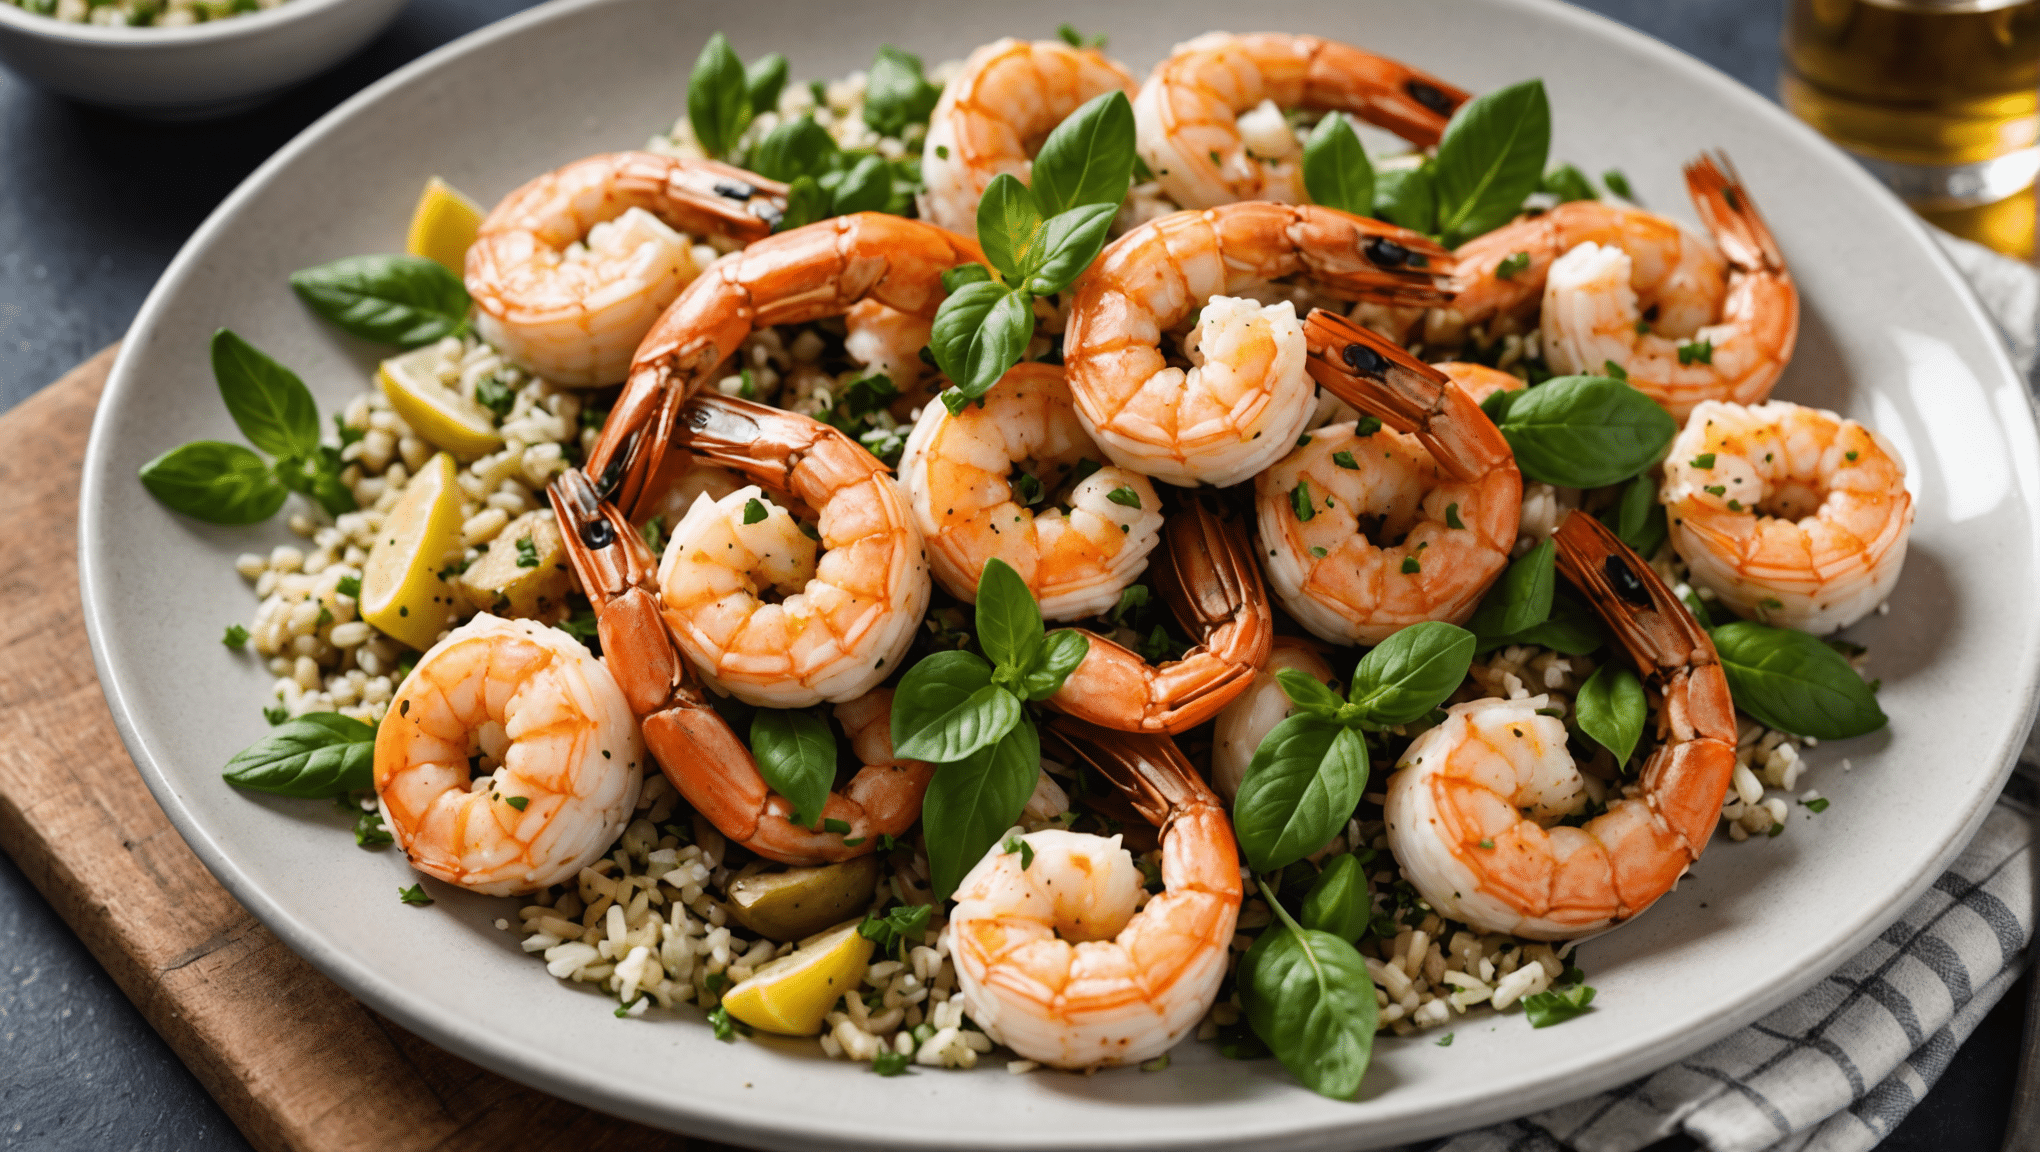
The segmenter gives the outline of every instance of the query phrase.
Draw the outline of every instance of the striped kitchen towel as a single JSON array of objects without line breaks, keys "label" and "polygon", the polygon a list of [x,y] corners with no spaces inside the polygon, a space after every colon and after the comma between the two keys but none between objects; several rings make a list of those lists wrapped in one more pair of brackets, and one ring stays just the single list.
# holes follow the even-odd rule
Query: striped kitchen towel
[{"label": "striped kitchen towel", "polygon": [[[1422,1146],[1425,1152],[1634,1152],[1681,1133],[1709,1152],[1868,1152],[1889,1134],[1933,1086],[1958,1048],[2024,969],[2035,909],[2035,801],[2040,798],[2040,731],[2035,732],[2004,795],[1960,858],[1904,916],[1828,978],[1788,1004],[1687,1059],[1614,1090],[1528,1117]],[[2034,384],[2040,341],[2040,272],[1966,241],[1941,238],[2002,329],[2019,370]]]}]

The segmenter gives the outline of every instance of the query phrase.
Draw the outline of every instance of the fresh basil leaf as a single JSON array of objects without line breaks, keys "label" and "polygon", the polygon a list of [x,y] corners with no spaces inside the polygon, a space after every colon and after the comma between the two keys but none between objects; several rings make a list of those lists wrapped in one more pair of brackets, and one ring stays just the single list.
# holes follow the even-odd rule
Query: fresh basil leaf
[{"label": "fresh basil leaf", "polygon": [[937,770],[921,803],[932,890],[937,901],[949,898],[964,877],[1017,821],[1034,791],[1040,771],[1040,740],[1032,723],[1022,721],[994,743],[955,763],[945,764]]},{"label": "fresh basil leaf", "polygon": [[320,444],[320,429],[316,405],[308,389],[295,373],[265,354],[228,329],[217,329],[210,342],[210,356],[218,389],[236,426],[255,447],[277,458],[315,454]]},{"label": "fresh basil leaf", "polygon": [[[939,308],[931,329],[930,348],[938,367],[948,376],[961,398],[974,399],[985,394],[1021,358],[1033,333],[1034,321],[1031,295],[990,281],[968,284],[946,298]],[[960,404],[951,404],[951,412],[960,411]],[[947,392],[943,401],[950,403]]]},{"label": "fresh basil leaf", "polygon": [[1802,632],[1739,620],[1711,632],[1736,706],[1769,727],[1798,735],[1830,740],[1851,738],[1884,727],[1888,721],[1871,690],[1847,659],[1819,639]]},{"label": "fresh basil leaf", "polygon": [[1569,375],[1515,394],[1498,426],[1511,446],[1524,477],[1562,487],[1589,488],[1616,484],[1636,476],[1660,458],[1679,429],[1672,417],[1634,387],[1605,377]]},{"label": "fresh basil leaf", "polygon": [[1356,1092],[1371,1059],[1372,1043],[1378,1021],[1375,988],[1363,959],[1350,943],[1326,932],[1277,924],[1264,931],[1240,961],[1237,980],[1244,1012],[1253,1030],[1290,1073],[1311,1090],[1335,1099],[1350,1099]]},{"label": "fresh basil leaf", "polygon": [[824,178],[822,182],[832,193],[833,215],[846,215],[858,212],[875,212],[884,210],[890,201],[892,190],[891,170],[885,161],[877,155],[865,155],[846,171]]},{"label": "fresh basil leaf", "polygon": [[289,492],[273,475],[268,464],[253,451],[241,445],[215,441],[197,441],[180,446],[143,465],[138,474],[144,487],[171,510],[211,523],[237,525],[257,523],[277,513]]},{"label": "fresh basil leaf", "polygon": [[1458,109],[1441,138],[1434,163],[1440,231],[1448,248],[1500,226],[1516,214],[1526,197],[1538,188],[1549,148],[1551,115],[1542,81],[1534,79],[1476,97]]},{"label": "fresh basil leaf", "polygon": [[814,177],[802,175],[789,182],[786,208],[774,230],[781,232],[787,231],[828,218],[832,213],[832,198]]},{"label": "fresh basil leaf", "polygon": [[726,157],[752,122],[754,110],[749,99],[745,69],[723,34],[717,31],[706,43],[689,78],[688,93],[688,116],[697,141],[712,158]]},{"label": "fresh basil leaf", "polygon": [[1281,668],[1274,671],[1275,678],[1289,700],[1299,708],[1330,715],[1346,703],[1331,688],[1299,669]]},{"label": "fresh basil leaf", "polygon": [[759,174],[773,180],[788,182],[802,176],[818,177],[836,164],[840,151],[833,138],[809,116],[803,116],[779,124],[751,150],[748,167]]},{"label": "fresh basil leaf", "polygon": [[1663,507],[1658,501],[1658,482],[1646,471],[1633,478],[1624,489],[1618,505],[1600,517],[1620,539],[1646,561],[1660,549],[1668,534],[1668,521]]},{"label": "fresh basil leaf", "polygon": [[830,793],[836,770],[836,740],[827,722],[805,711],[759,708],[750,728],[751,748],[760,774],[772,790],[794,805],[793,824],[812,829],[820,819]]},{"label": "fresh basil leaf", "polygon": [[1012,693],[992,683],[993,669],[980,657],[968,652],[946,651],[929,655],[906,672],[895,695],[891,723],[897,757],[941,763],[953,762],[997,740],[1021,720],[1021,704]]},{"label": "fresh basil leaf", "polygon": [[982,649],[995,666],[1022,670],[1042,643],[1044,632],[1042,617],[1037,604],[1024,579],[1006,562],[995,557],[987,561],[979,577],[975,610],[976,630]]},{"label": "fresh basil leaf", "polygon": [[1554,595],[1550,619],[1521,632],[1497,637],[1484,637],[1479,640],[1476,651],[1485,652],[1508,645],[1531,645],[1549,648],[1566,655],[1585,655],[1598,649],[1604,641],[1599,622],[1592,612],[1576,599],[1561,590]]},{"label": "fresh basil leaf", "polygon": [[1555,540],[1546,538],[1513,562],[1486,595],[1467,624],[1479,643],[1521,632],[1542,623],[1549,618],[1556,585]]},{"label": "fresh basil leaf", "polygon": [[316,312],[346,332],[363,340],[409,348],[423,345],[466,331],[470,299],[459,275],[432,259],[406,255],[366,255],[346,258],[292,273],[291,288]]},{"label": "fresh basil leaf", "polygon": [[279,726],[229,760],[222,773],[228,783],[250,790],[301,798],[329,798],[372,787],[376,728],[336,713],[307,713]]},{"label": "fresh basil leaf", "polygon": [[1125,199],[1131,182],[1136,140],[1135,117],[1125,93],[1116,89],[1092,98],[1063,120],[1050,134],[1034,160],[1030,183],[1040,213],[1048,219],[1083,206],[1108,206],[1115,211]]},{"label": "fresh basil leaf", "polygon": [[900,137],[909,124],[926,123],[940,95],[940,88],[927,82],[918,57],[888,45],[880,48],[868,74],[863,115],[866,124],[884,136]]},{"label": "fresh basil leaf", "polygon": [[1076,280],[1098,256],[1106,243],[1108,231],[1117,211],[1117,205],[1092,204],[1076,208],[1050,218],[1044,224],[1034,255],[1034,268],[1026,277],[1025,288],[1035,295],[1050,295],[1060,292]]},{"label": "fresh basil leaf", "polygon": [[1327,859],[1305,897],[1298,917],[1303,927],[1327,933],[1350,943],[1356,942],[1366,930],[1372,918],[1371,896],[1364,871],[1357,858],[1348,851]]},{"label": "fresh basil leaf", "polygon": [[1046,699],[1059,691],[1068,677],[1082,662],[1089,652],[1089,640],[1081,632],[1071,629],[1060,629],[1048,634],[1038,650],[1039,655],[1033,666],[1025,672],[1020,684],[1025,700],[1036,701]]},{"label": "fresh basil leaf", "polygon": [[1599,667],[1581,687],[1574,704],[1580,729],[1613,755],[1618,768],[1628,763],[1648,719],[1647,701],[1641,681],[1631,669],[1612,663]]},{"label": "fresh basil leaf", "polygon": [[1360,216],[1370,216],[1374,210],[1375,175],[1364,149],[1346,116],[1335,112],[1326,116],[1313,130],[1303,151],[1302,168],[1306,188],[1312,202]]},{"label": "fresh basil leaf", "polygon": [[1590,181],[1578,168],[1570,164],[1561,164],[1548,171],[1537,186],[1539,191],[1555,196],[1560,203],[1567,202],[1599,199]]},{"label": "fresh basil leaf", "polygon": [[1281,720],[1260,743],[1243,777],[1234,807],[1234,824],[1241,849],[1256,872],[1276,871],[1317,851],[1341,831],[1362,797],[1369,774],[1367,750],[1362,733],[1320,716],[1300,713]]},{"label": "fresh basil leaf", "polygon": [[1505,417],[1515,398],[1524,394],[1525,390],[1497,390],[1480,403],[1481,411],[1494,423],[1498,426]]},{"label": "fresh basil leaf", "polygon": [[989,183],[981,197],[977,212],[977,234],[987,262],[1011,284],[1016,284],[1027,275],[1038,261],[1035,249],[1045,223],[1033,195],[1024,184],[1011,174],[1000,174]]},{"label": "fresh basil leaf", "polygon": [[753,115],[775,110],[789,73],[788,58],[774,51],[754,61],[745,69],[745,85],[748,105]]},{"label": "fresh basil leaf", "polygon": [[945,650],[927,656],[906,671],[895,693],[890,723],[891,735],[896,748],[958,706],[975,691],[991,684],[993,668],[983,657],[967,651]]},{"label": "fresh basil leaf", "polygon": [[1356,667],[1348,697],[1367,721],[1384,727],[1416,721],[1440,705],[1465,679],[1476,645],[1474,634],[1454,625],[1429,620],[1401,629],[1366,654]]},{"label": "fresh basil leaf", "polygon": [[969,284],[986,282],[991,279],[991,272],[985,265],[977,263],[959,264],[942,272],[942,279],[945,293],[952,294]]},{"label": "fresh basil leaf", "polygon": [[1550,989],[1524,997],[1523,1002],[1526,1019],[1533,1028],[1543,1028],[1570,1020],[1586,1012],[1595,996],[1595,989],[1582,984]]},{"label": "fresh basil leaf", "polygon": [[1373,216],[1425,234],[1435,234],[1437,227],[1437,193],[1431,169],[1426,167],[1387,169],[1375,174]]}]

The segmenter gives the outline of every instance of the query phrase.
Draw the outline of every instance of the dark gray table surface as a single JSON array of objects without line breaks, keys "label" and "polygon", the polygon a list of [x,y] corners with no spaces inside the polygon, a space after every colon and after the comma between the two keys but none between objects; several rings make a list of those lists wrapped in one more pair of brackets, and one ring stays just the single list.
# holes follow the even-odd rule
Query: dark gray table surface
[{"label": "dark gray table surface", "polygon": [[[526,6],[523,0],[414,0],[393,26],[353,59],[258,110],[211,124],[168,126],[132,121],[50,97],[0,70],[0,411],[11,407],[123,333],[151,285],[192,230],[248,172],[315,118],[371,80],[448,40]],[[242,1136],[9,860],[0,858],[0,1116],[0,1149],[108,1151],[119,1149],[246,1149]],[[2004,1129],[2019,1041],[2026,980],[1982,1024],[1923,1104],[1883,1146],[1889,1152],[1997,1149]],[[1694,54],[1766,94],[1774,92],[1782,0],[1593,0],[1586,4]],[[1665,1151],[1692,1146],[1682,1138],[1658,1146]]]}]

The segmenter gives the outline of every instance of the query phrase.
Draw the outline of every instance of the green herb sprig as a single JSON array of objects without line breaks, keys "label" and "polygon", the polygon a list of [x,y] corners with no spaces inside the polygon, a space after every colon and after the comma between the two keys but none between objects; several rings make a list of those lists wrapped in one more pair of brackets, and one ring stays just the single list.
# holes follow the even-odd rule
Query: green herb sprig
[{"label": "green herb sprig", "polygon": [[459,275],[432,259],[408,255],[366,255],[346,258],[294,272],[289,279],[293,291],[314,311],[351,335],[367,341],[411,348],[466,332],[471,299]]},{"label": "green herb sprig", "polygon": [[1438,238],[1450,248],[1501,225],[1520,211],[1525,199],[1542,188],[1550,137],[1550,112],[1542,81],[1534,79],[1476,97],[1457,109],[1433,156],[1417,166],[1375,172],[1350,127],[1341,116],[1327,117],[1309,139],[1303,162],[1306,189],[1314,201],[1360,215],[1372,215]]},{"label": "green herb sprig", "polygon": [[1349,699],[1295,668],[1277,670],[1277,680],[1297,710],[1273,728],[1255,753],[1243,777],[1234,808],[1234,824],[1241,848],[1254,872],[1275,872],[1319,849],[1341,830],[1361,799],[1371,768],[1364,733],[1412,722],[1432,713],[1464,680],[1476,647],[1474,634],[1448,623],[1425,622],[1400,630],[1368,653],[1356,668]]},{"label": "green herb sprig", "polygon": [[1240,960],[1237,977],[1244,1013],[1254,1033],[1298,1080],[1314,1091],[1335,1099],[1350,1099],[1357,1090],[1369,1064],[1378,1018],[1374,984],[1365,963],[1351,942],[1332,932],[1307,926],[1291,916],[1277,898],[1277,878],[1264,875],[1259,888],[1278,920],[1260,935]]},{"label": "green herb sprig", "polygon": [[1033,299],[1066,289],[1102,251],[1110,223],[1132,182],[1135,133],[1132,108],[1124,93],[1116,91],[1093,98],[1056,127],[1035,160],[1031,188],[1010,175],[1000,175],[986,188],[977,215],[978,238],[990,268],[967,264],[944,276],[949,295],[935,316],[929,351],[953,385],[941,398],[953,414],[986,392],[1023,356],[1034,329]]},{"label": "green herb sprig", "polygon": [[1089,640],[1072,629],[1047,633],[1036,601],[1018,573],[1000,559],[988,562],[977,585],[976,633],[984,656],[964,651],[941,651],[924,658],[905,673],[895,694],[891,725],[896,756],[939,765],[923,800],[923,819],[935,897],[945,900],[969,869],[990,850],[1017,819],[1036,786],[1040,756],[1039,736],[1023,704],[1051,697],[1089,652]]},{"label": "green herb sprig", "polygon": [[375,727],[334,712],[307,713],[281,724],[230,759],[222,772],[228,783],[244,789],[291,797],[325,799],[372,787]]},{"label": "green herb sprig", "polygon": [[1562,487],[1589,488],[1617,484],[1637,476],[1661,458],[1679,429],[1675,420],[1648,397],[1627,383],[1603,376],[1574,375],[1552,379],[1532,389],[1496,392],[1481,404],[1510,444],[1524,477]]},{"label": "green herb sprig", "polygon": [[295,374],[227,329],[219,329],[211,340],[212,367],[223,400],[237,427],[255,447],[275,458],[272,463],[245,446],[219,441],[195,441],[171,450],[144,464],[138,475],[145,488],[170,509],[210,523],[238,525],[260,522],[277,513],[291,491],[307,494],[333,515],[356,509],[353,493],[339,478],[342,467],[338,448],[322,443],[317,408],[309,390]]}]

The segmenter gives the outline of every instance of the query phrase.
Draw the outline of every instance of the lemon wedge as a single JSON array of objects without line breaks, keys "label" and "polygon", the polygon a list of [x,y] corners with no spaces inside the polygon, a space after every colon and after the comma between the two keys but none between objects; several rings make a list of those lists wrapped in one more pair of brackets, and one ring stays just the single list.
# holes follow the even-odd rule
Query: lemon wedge
[{"label": "lemon wedge", "polygon": [[503,442],[490,410],[442,383],[434,370],[441,357],[435,348],[428,346],[382,362],[377,375],[378,384],[399,416],[423,439],[463,460],[472,460],[500,448]]},{"label": "lemon wedge", "polygon": [[364,563],[358,604],[362,618],[377,629],[420,651],[430,648],[454,616],[455,593],[438,575],[447,561],[460,553],[462,492],[456,482],[456,465],[450,456],[442,452],[429,461],[409,483],[385,520]]},{"label": "lemon wedge", "polygon": [[406,253],[435,260],[458,274],[463,271],[465,253],[475,239],[485,213],[476,203],[436,176],[429,180],[414,211],[406,243]]},{"label": "lemon wedge", "polygon": [[730,1016],[763,1031],[788,1035],[815,1035],[821,1031],[824,1018],[841,996],[857,987],[873,950],[873,941],[858,934],[858,921],[851,921],[807,940],[797,950],[760,968],[753,976],[726,992],[721,1001]]}]

